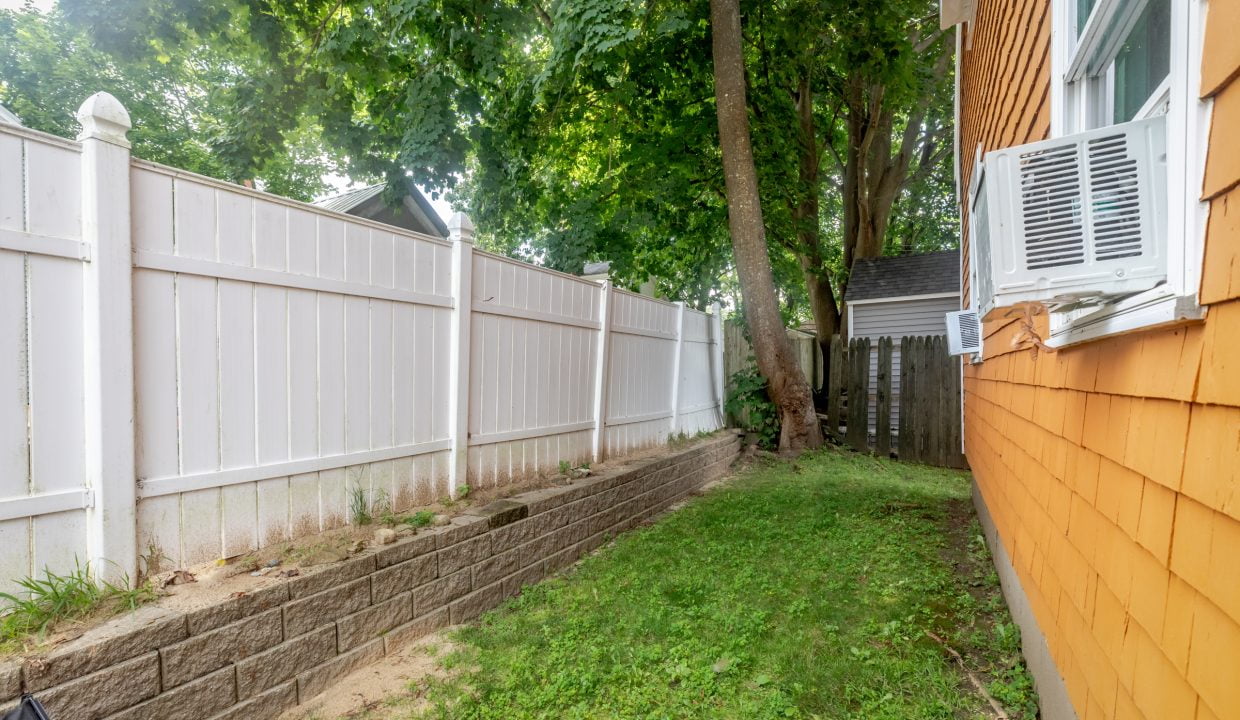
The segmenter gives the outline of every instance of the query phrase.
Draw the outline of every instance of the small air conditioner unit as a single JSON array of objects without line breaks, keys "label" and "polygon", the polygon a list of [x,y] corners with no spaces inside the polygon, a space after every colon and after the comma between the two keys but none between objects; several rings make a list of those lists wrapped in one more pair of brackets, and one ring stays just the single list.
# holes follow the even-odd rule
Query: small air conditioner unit
[{"label": "small air conditioner unit", "polygon": [[1042,303],[1052,312],[1073,310],[1147,290],[1167,279],[1167,172],[1165,117],[1160,116],[1059,138],[990,152],[975,167],[970,195],[970,241],[975,272],[974,306],[983,320],[998,309],[1031,302]]},{"label": "small air conditioner unit", "polygon": [[972,309],[946,313],[946,322],[948,346],[949,355],[961,355],[982,352],[982,324],[977,312]]}]

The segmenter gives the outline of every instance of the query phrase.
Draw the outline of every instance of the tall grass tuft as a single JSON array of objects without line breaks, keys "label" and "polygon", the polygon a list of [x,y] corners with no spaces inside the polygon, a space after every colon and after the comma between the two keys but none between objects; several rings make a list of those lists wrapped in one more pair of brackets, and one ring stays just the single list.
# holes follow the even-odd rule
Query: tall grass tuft
[{"label": "tall grass tuft", "polygon": [[109,614],[134,609],[154,599],[157,595],[149,582],[132,586],[127,576],[117,584],[92,578],[88,568],[76,560],[74,569],[63,575],[45,569],[43,578],[29,577],[16,581],[22,590],[17,594],[0,593],[0,651],[12,650],[41,639],[59,624],[101,614]]},{"label": "tall grass tuft", "polygon": [[349,489],[348,499],[352,523],[358,526],[369,525],[373,519],[370,506],[366,494],[365,489],[360,486],[355,485]]}]

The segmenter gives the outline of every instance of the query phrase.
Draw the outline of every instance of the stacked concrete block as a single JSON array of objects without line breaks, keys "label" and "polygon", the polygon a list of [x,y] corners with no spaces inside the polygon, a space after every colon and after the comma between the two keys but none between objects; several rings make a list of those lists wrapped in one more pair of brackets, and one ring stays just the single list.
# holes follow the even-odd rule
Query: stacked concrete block
[{"label": "stacked concrete block", "polygon": [[495,502],[455,518],[452,523],[290,580],[283,580],[189,613],[151,606],[126,615],[42,655],[0,662],[0,713],[12,705],[21,692],[35,693],[56,720],[268,719],[328,689],[334,681],[435,630],[474,619],[531,584],[567,566],[609,538],[643,523],[704,484],[723,475],[739,451],[739,437],[728,431],[686,450],[639,462],[560,487],[538,490]]}]

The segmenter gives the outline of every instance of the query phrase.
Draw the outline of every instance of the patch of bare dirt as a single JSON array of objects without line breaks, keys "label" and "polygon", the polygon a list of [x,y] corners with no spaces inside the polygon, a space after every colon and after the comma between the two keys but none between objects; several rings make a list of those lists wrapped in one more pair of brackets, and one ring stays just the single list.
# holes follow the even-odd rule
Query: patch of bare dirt
[{"label": "patch of bare dirt", "polygon": [[447,672],[438,660],[454,648],[448,637],[449,628],[425,637],[386,657],[376,664],[361,668],[340,679],[323,693],[283,712],[279,720],[322,720],[335,719],[382,720],[410,717],[427,708],[426,691],[430,681],[447,677]]}]

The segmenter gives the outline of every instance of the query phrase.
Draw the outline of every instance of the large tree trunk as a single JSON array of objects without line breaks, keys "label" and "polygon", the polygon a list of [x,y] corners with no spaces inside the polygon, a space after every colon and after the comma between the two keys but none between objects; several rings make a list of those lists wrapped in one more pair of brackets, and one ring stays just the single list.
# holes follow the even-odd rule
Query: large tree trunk
[{"label": "large tree trunk", "polygon": [[[943,142],[944,128],[924,126],[932,98],[923,95],[919,103],[913,107],[898,138],[894,136],[896,110],[886,98],[884,85],[869,83],[862,77],[850,77],[844,86],[843,99],[846,110],[847,153],[843,165],[843,246],[844,267],[851,269],[855,260],[881,257],[893,208],[902,191],[909,182],[931,171],[950,146]],[[953,50],[951,43],[943,42],[935,62],[931,86],[944,78],[949,68]],[[936,34],[927,39],[911,38],[920,52],[932,46],[942,34]],[[841,300],[846,289],[846,280],[840,291]]]},{"label": "large tree trunk", "polygon": [[780,316],[765,236],[756,171],[751,146],[746,93],[740,16],[738,0],[711,0],[711,23],[717,112],[728,206],[729,226],[740,283],[745,303],[745,314],[759,370],[767,380],[770,393],[780,412],[781,426],[780,450],[795,451],[821,446],[822,437],[809,386],[797,364]]},{"label": "large tree trunk", "polygon": [[822,255],[819,225],[821,182],[819,148],[813,113],[813,91],[808,73],[798,83],[796,106],[798,119],[800,148],[799,161],[800,201],[791,208],[797,235],[797,255],[807,288],[809,301],[825,369],[829,362],[831,337],[839,332],[840,314]]}]

